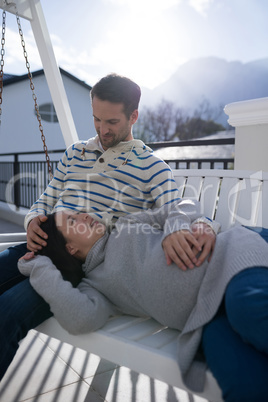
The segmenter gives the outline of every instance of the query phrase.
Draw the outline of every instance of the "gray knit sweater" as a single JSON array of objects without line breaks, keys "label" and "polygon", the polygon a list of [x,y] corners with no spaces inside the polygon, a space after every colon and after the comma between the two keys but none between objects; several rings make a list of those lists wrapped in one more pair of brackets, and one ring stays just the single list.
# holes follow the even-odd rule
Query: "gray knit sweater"
[{"label": "gray knit sweater", "polygon": [[30,261],[19,261],[19,268],[22,273],[30,276],[30,281],[35,290],[51,305],[51,310],[61,325],[70,332],[76,334],[95,330],[103,325],[111,315],[122,313],[138,316],[150,316],[164,325],[180,330],[178,338],[178,362],[186,385],[196,391],[201,391],[204,382],[205,364],[197,363],[194,359],[200,342],[203,326],[213,318],[223,298],[226,287],[231,278],[242,270],[256,265],[268,267],[268,244],[257,234],[243,227],[235,227],[217,236],[214,252],[210,264],[206,261],[199,267],[184,272],[174,264],[167,266],[161,244],[164,238],[171,233],[181,229],[190,229],[192,222],[200,216],[198,203],[184,199],[174,207],[165,206],[154,211],[147,211],[120,218],[111,234],[107,234],[96,243],[88,254],[84,266],[85,277],[77,288],[72,288],[71,284],[63,280],[60,273],[47,257],[39,256]]}]

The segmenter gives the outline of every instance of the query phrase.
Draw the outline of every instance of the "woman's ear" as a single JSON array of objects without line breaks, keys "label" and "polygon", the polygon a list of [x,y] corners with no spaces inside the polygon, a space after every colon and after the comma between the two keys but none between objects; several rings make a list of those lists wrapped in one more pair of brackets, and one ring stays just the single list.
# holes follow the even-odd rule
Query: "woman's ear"
[{"label": "woman's ear", "polygon": [[78,251],[78,249],[74,247],[69,243],[67,243],[66,246],[66,248],[69,254],[73,255],[77,253],[76,252]]}]

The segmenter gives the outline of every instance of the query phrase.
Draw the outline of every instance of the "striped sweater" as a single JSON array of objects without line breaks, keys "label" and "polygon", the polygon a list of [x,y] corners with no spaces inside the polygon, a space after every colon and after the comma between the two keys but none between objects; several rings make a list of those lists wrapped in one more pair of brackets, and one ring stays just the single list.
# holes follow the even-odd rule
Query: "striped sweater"
[{"label": "striped sweater", "polygon": [[108,226],[116,221],[120,216],[150,208],[154,206],[159,207],[171,201],[179,199],[178,191],[171,170],[167,164],[157,157],[153,155],[152,150],[139,140],[134,140],[123,142],[103,152],[99,146],[98,137],[87,140],[76,142],[67,149],[59,163],[53,179],[39,199],[34,203],[25,219],[25,229],[34,217],[41,214],[46,214],[64,209],[75,211],[92,213],[95,219],[103,222]]}]

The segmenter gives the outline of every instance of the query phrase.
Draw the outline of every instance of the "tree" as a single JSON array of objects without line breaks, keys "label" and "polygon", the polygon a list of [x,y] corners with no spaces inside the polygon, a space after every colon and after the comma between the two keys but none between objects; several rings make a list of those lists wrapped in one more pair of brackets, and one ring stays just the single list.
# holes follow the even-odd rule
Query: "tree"
[{"label": "tree", "polygon": [[145,107],[140,114],[139,118],[134,127],[134,134],[136,138],[141,138],[144,142],[167,141],[177,139],[182,140],[186,140],[194,138],[199,138],[220,131],[225,130],[223,126],[215,122],[214,119],[218,114],[217,110],[212,108],[207,100],[203,100],[191,116],[186,110],[175,106],[175,104],[162,98],[160,103],[155,108]]},{"label": "tree", "polygon": [[168,141],[172,135],[174,128],[175,107],[173,103],[169,101],[163,99],[156,107],[155,109],[148,107],[144,107],[134,128],[135,137],[142,139],[144,141],[146,138],[146,142],[163,141]]}]

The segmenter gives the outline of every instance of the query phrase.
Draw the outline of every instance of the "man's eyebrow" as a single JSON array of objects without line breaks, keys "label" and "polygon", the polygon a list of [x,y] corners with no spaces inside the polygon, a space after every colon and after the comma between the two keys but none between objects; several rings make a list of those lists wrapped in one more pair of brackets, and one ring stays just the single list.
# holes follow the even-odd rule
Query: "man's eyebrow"
[{"label": "man's eyebrow", "polygon": [[106,123],[111,124],[116,124],[120,122],[120,119],[110,119],[106,121]]},{"label": "man's eyebrow", "polygon": [[[118,122],[121,120],[118,118],[111,118],[104,121],[108,122]],[[98,120],[102,120],[96,116],[93,114],[93,117]]]}]

